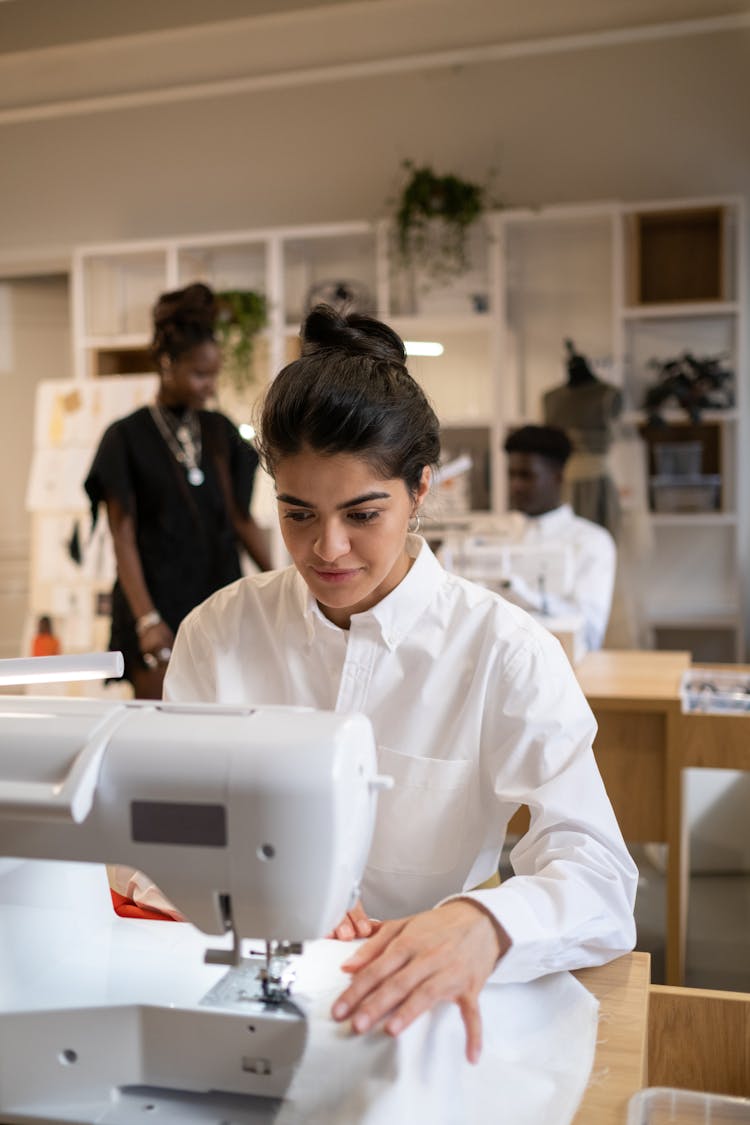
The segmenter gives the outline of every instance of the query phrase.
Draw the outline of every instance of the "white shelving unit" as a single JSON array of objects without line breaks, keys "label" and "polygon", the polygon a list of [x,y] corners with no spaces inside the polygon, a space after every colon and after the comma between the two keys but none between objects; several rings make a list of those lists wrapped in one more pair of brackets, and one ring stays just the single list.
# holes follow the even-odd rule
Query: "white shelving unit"
[{"label": "white shelving unit", "polygon": [[[642,429],[648,419],[642,407],[645,389],[656,377],[649,360],[665,361],[689,352],[699,358],[722,355],[735,376],[736,408],[702,412],[700,437],[706,442],[702,471],[722,476],[718,510],[649,513],[653,549],[644,572],[643,596],[646,613],[656,647],[689,648],[697,658],[710,661],[743,661],[745,654],[744,544],[746,537],[739,458],[743,405],[741,397],[747,376],[744,222],[742,199],[730,198],[605,204],[501,213],[497,218],[501,301],[500,372],[506,385],[504,418],[510,422],[541,420],[543,392],[565,381],[563,339],[572,338],[601,378],[622,388],[625,406],[622,422]],[[685,410],[668,409],[662,414],[671,438],[697,438]],[[685,277],[659,275],[659,254],[668,274],[680,260],[680,239],[688,246],[692,227],[698,231],[695,249],[685,267]],[[675,299],[681,283],[686,289],[685,299]],[[644,435],[655,441],[656,430]]]}]

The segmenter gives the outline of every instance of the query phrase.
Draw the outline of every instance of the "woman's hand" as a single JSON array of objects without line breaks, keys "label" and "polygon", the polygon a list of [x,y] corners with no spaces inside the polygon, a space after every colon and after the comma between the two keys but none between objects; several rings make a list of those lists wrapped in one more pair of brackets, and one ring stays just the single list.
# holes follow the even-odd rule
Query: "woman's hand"
[{"label": "woman's hand", "polygon": [[349,941],[358,938],[368,938],[377,932],[382,923],[369,917],[363,907],[360,900],[348,911],[342,920],[326,937],[344,941]]},{"label": "woman's hand", "polygon": [[504,930],[476,903],[462,898],[408,918],[381,923],[376,933],[341,967],[354,975],[351,984],[333,1005],[332,1014],[335,1020],[350,1018],[354,1032],[365,1032],[383,1019],[385,1033],[395,1036],[441,1000],[452,1000],[458,1004],[466,1031],[466,1056],[470,1063],[477,1063],[481,1050],[481,1022],[478,998],[485,981],[510,946],[510,940]]},{"label": "woman's hand", "polygon": [[174,640],[174,634],[165,622],[161,621],[144,630],[138,637],[139,647],[145,663],[150,667],[155,667],[159,664],[166,665],[169,661]]}]

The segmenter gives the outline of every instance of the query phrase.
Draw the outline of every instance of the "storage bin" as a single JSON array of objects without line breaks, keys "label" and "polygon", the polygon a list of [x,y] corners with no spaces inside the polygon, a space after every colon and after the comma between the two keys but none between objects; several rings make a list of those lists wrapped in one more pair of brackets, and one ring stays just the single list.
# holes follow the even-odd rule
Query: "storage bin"
[{"label": "storage bin", "polygon": [[650,479],[652,507],[654,512],[664,513],[704,512],[717,510],[719,506],[721,479],[720,474],[696,474],[689,476],[672,475],[655,475]]},{"label": "storage bin", "polygon": [[661,476],[696,476],[701,474],[703,449],[703,443],[699,441],[681,441],[679,442],[654,442],[653,447],[654,462],[656,473]]},{"label": "storage bin", "polygon": [[750,1100],[746,1099],[663,1087],[653,1087],[640,1090],[629,1099],[626,1125],[700,1125],[737,1125],[750,1123]]},{"label": "storage bin", "polygon": [[735,714],[750,714],[750,674],[706,668],[704,669],[692,669],[683,674],[680,692],[683,713],[693,712]]}]

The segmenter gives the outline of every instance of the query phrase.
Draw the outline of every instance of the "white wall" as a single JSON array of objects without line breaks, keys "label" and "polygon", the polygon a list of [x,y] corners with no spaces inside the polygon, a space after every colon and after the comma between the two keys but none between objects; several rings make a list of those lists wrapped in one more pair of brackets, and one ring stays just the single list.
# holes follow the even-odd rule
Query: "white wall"
[{"label": "white wall", "polygon": [[57,276],[0,282],[0,384],[3,406],[0,416],[0,479],[4,482],[0,492],[0,657],[21,656],[29,591],[30,520],[25,508],[25,495],[31,456],[33,409],[36,385],[40,378],[70,377],[70,340],[67,278]]},{"label": "white wall", "polygon": [[323,81],[231,95],[25,121],[0,119],[0,198],[0,262],[46,247],[60,250],[80,242],[380,215],[398,184],[400,162],[406,157],[482,180],[495,166],[497,195],[513,206],[617,197],[627,199],[750,191],[750,157],[745,106],[750,105],[750,27],[730,31],[543,54],[420,71]]}]

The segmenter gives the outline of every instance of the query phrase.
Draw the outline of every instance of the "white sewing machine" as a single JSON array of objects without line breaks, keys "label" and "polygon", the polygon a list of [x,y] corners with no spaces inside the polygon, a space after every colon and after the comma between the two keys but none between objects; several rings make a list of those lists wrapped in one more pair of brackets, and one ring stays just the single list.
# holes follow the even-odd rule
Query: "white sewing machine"
[{"label": "white sewing machine", "polygon": [[[254,1104],[282,1096],[305,1046],[306,1024],[289,991],[293,957],[303,939],[325,936],[357,897],[374,821],[376,791],[389,781],[377,776],[373,734],[367,718],[291,708],[251,708],[8,697],[0,698],[0,857],[0,893],[0,1119],[4,1122],[128,1122],[153,1119],[161,1122],[234,1122],[267,1119],[253,1116]],[[119,918],[111,911],[104,862],[129,865],[146,872],[193,925]],[[259,939],[257,948],[243,948],[244,939]],[[219,935],[207,952],[205,934]]]}]

